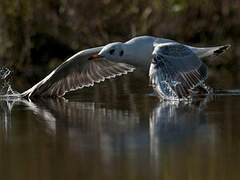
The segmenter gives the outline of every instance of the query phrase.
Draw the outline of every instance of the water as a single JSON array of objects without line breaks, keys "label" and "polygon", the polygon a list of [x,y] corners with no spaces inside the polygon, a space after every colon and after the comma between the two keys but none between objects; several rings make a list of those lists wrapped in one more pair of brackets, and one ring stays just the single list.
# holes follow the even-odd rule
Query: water
[{"label": "water", "polygon": [[13,91],[13,88],[12,90],[9,78],[11,73],[11,71],[7,68],[0,67],[0,98],[3,97],[18,97],[21,95],[17,92]]},{"label": "water", "polygon": [[216,91],[216,95],[205,96],[201,97],[197,96],[190,102],[177,102],[161,101],[156,97],[151,95],[152,89],[147,87],[148,79],[134,72],[126,77],[122,77],[99,84],[92,88],[87,88],[77,92],[73,92],[64,99],[36,99],[29,101],[18,98],[1,98],[0,106],[0,179],[16,179],[21,180],[32,179],[36,180],[41,179],[47,180],[54,179],[132,179],[200,179],[213,180],[238,179],[240,175],[240,123],[239,119],[240,95],[240,90],[222,91]]}]

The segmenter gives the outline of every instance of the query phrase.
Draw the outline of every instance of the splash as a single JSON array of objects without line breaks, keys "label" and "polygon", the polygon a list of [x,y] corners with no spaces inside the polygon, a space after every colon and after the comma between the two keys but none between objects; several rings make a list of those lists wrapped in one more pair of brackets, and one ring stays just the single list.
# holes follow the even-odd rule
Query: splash
[{"label": "splash", "polygon": [[161,99],[173,101],[186,101],[190,99],[189,97],[179,97],[179,96],[176,92],[177,86],[181,83],[179,82],[174,80],[175,78],[171,76],[175,75],[173,73],[169,73],[163,72],[164,71],[160,68],[153,68],[153,72],[150,78],[150,80],[154,90],[159,97],[161,97]]},{"label": "splash", "polygon": [[159,95],[165,99],[166,100],[186,100],[186,98],[182,99],[184,98],[179,98],[175,91],[174,90],[179,83],[180,82],[172,81],[171,82],[165,81],[160,81],[154,86],[156,87],[153,87],[157,93]]},{"label": "splash", "polygon": [[[181,75],[181,71],[175,68],[171,63],[167,63],[162,61],[155,60],[151,63],[149,72],[150,80],[151,85],[152,85],[155,92],[160,98],[161,99],[173,101],[192,101],[193,96],[206,95],[210,93],[211,92],[210,88],[205,85],[203,81],[199,81],[197,76],[193,76],[193,78],[189,78],[187,75],[183,76],[184,80],[179,79],[179,77],[183,77]],[[184,88],[187,87],[188,89]]]},{"label": "splash", "polygon": [[[191,89],[191,94],[187,95],[189,96],[184,96],[180,97],[176,92],[177,87],[181,82],[169,80],[167,81],[162,81],[158,79],[157,84],[154,85],[153,88],[157,94],[159,96],[165,100],[176,101],[181,101],[192,102],[193,98],[200,97],[198,98],[202,98],[206,96],[206,95],[213,94],[213,89],[208,86],[203,82],[202,82],[195,87]],[[158,78],[157,76],[156,78]],[[202,92],[203,91],[205,92]]]},{"label": "splash", "polygon": [[20,93],[17,92],[12,89],[10,82],[10,76],[11,72],[8,68],[4,68],[0,67],[0,96],[1,98],[10,97],[20,97]]}]

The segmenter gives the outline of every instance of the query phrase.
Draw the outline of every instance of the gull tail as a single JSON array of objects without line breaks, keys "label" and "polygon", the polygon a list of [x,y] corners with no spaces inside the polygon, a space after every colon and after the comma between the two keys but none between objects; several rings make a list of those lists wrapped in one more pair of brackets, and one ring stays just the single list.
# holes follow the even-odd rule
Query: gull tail
[{"label": "gull tail", "polygon": [[212,47],[200,48],[190,46],[186,46],[188,47],[200,58],[202,58],[214,55],[217,56],[221,54],[227,50],[229,48],[230,48],[231,45],[225,45],[221,46]]}]

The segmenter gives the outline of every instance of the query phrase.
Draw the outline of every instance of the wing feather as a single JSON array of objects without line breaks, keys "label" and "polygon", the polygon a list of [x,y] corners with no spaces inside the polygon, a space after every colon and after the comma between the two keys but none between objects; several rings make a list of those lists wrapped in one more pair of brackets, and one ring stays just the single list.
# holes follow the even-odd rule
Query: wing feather
[{"label": "wing feather", "polygon": [[181,98],[189,96],[189,90],[193,89],[198,86],[202,84],[205,79],[206,81],[207,75],[207,66],[187,47],[181,44],[177,43],[166,43],[155,47],[153,54],[152,61],[149,74],[150,74],[150,80],[155,83],[154,88],[162,96],[169,96],[171,90],[172,95],[178,97],[176,98]]},{"label": "wing feather", "polygon": [[83,88],[92,86],[96,83],[104,82],[107,79],[114,78],[134,71],[135,67],[131,65],[123,63],[118,63],[110,61],[104,58],[100,58],[95,60],[88,60],[91,56],[98,53],[103,47],[94,48],[82,51],[73,56],[59,66],[57,68],[41,81],[31,88],[23,93],[21,95],[30,97],[37,96],[63,96],[67,92]]}]

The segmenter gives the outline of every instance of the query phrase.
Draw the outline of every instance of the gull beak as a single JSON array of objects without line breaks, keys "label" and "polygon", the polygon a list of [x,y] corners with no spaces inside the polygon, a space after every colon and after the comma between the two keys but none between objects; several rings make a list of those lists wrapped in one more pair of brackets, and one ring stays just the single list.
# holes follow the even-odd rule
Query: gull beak
[{"label": "gull beak", "polygon": [[99,58],[100,58],[104,57],[98,54],[94,54],[96,55],[93,55],[87,59],[89,60],[93,60]]}]

